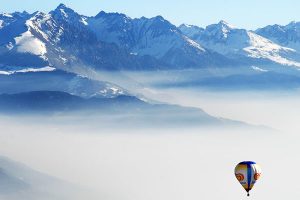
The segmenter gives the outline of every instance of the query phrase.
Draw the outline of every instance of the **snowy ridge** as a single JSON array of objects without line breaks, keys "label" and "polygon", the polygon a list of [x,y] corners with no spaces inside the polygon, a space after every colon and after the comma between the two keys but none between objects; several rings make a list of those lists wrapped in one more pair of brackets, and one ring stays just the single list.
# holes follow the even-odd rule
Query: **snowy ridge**
[{"label": "snowy ridge", "polygon": [[205,61],[205,57],[211,57],[204,47],[185,35],[175,26],[161,16],[157,16],[152,18],[145,18],[145,17],[133,19],[123,14],[115,13],[106,13],[102,11],[95,17],[90,17],[88,23],[90,28],[97,36],[99,40],[111,43],[117,44],[118,46],[127,50],[135,55],[146,56],[152,56],[172,66],[183,66],[191,64],[195,66],[203,64]]},{"label": "snowy ridge", "polygon": [[0,72],[0,93],[6,93],[10,94],[15,93],[19,93],[31,91],[59,91],[67,93],[85,98],[97,97],[104,98],[111,98],[116,97],[122,95],[130,95],[127,91],[121,87],[115,84],[103,81],[95,80],[72,73],[62,71],[49,66],[48,67],[38,68],[29,68],[19,69],[16,67],[8,67],[5,71],[3,68]]},{"label": "snowy ridge", "polygon": [[296,22],[294,21],[284,26],[276,24],[274,25],[269,25],[265,27],[256,30],[255,32],[260,35],[271,40],[272,41],[281,45],[284,46],[300,51],[300,22]]},{"label": "snowy ridge", "polygon": [[[22,17],[14,22],[9,24],[4,28],[0,29],[0,61],[3,60],[1,64],[9,65],[13,66],[21,64],[27,66],[45,66],[50,65],[64,70],[68,70],[74,66],[83,65],[87,65],[93,67],[103,69],[119,69],[125,67],[139,68],[146,67],[150,65],[157,66],[154,59],[148,59],[146,64],[142,59],[136,56],[131,55],[127,52],[115,46],[101,41],[97,41],[96,35],[88,28],[88,17],[81,15],[61,4],[54,10],[47,14],[40,12],[36,12],[30,15]],[[11,59],[12,56],[17,59]]]},{"label": "snowy ridge", "polygon": [[294,49],[283,47],[276,44],[252,32],[248,32],[248,34],[250,41],[250,45],[249,47],[245,47],[244,50],[245,51],[249,53],[248,55],[249,57],[258,58],[263,58],[268,59],[275,62],[283,65],[294,66],[300,67],[300,63],[298,62],[293,61],[283,57],[279,54],[283,53],[287,53],[291,52],[292,53],[296,52]]},{"label": "snowy ridge", "polygon": [[0,13],[0,65],[15,66],[19,65],[33,67],[38,66],[42,67],[51,66],[71,72],[74,67],[85,66],[95,69],[116,70],[143,70],[176,69],[220,67],[236,65],[253,65],[262,64],[290,66],[300,67],[300,23],[293,22],[285,26],[274,25],[257,30],[256,32],[238,28],[222,20],[216,24],[209,25],[205,29],[192,25],[183,24],[177,27],[161,16],[149,18],[144,17],[138,18],[133,18],[121,13],[107,13],[102,11],[95,16],[85,16],[80,14],[61,3],[57,8],[48,13],[36,12],[32,14],[24,13]]},{"label": "snowy ridge", "polygon": [[239,58],[242,56],[259,60],[262,59],[282,65],[284,65],[300,67],[300,62],[295,61],[293,58],[297,58],[297,53],[294,49],[281,46],[251,31],[243,29],[238,29],[224,21],[220,21],[219,23],[207,26],[205,30],[199,28],[197,33],[195,27],[192,27],[192,32],[188,26],[180,26],[182,32],[191,37],[206,48],[217,52],[223,55],[228,56],[233,58],[237,57]]}]

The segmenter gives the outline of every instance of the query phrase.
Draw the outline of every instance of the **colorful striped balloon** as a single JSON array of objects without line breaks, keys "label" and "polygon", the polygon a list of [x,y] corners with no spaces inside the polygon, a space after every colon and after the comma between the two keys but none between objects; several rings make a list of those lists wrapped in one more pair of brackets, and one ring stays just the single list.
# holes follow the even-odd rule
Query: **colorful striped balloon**
[{"label": "colorful striped balloon", "polygon": [[247,192],[247,196],[249,196],[249,192],[253,187],[257,180],[260,178],[261,174],[261,168],[255,162],[251,161],[243,161],[245,162],[240,162],[235,168],[235,175],[237,179],[239,182]]}]

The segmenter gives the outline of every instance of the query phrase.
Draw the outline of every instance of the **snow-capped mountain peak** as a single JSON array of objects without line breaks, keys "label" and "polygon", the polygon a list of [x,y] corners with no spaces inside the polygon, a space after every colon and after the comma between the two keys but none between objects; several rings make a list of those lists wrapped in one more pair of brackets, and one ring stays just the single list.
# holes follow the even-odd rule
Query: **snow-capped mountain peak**
[{"label": "snow-capped mountain peak", "polygon": [[72,9],[63,4],[60,4],[55,10],[50,12],[50,13],[55,19],[60,20],[74,20],[81,19],[81,15],[80,15]]},{"label": "snow-capped mountain peak", "polygon": [[217,37],[219,39],[226,39],[228,37],[228,33],[233,30],[236,29],[233,25],[231,25],[223,20],[220,21],[220,22],[216,24],[208,25],[206,28],[206,33],[213,36],[213,37]]},{"label": "snow-capped mountain peak", "polygon": [[206,29],[206,30],[210,31],[217,30],[215,31],[220,31],[225,33],[230,31],[234,29],[238,29],[236,27],[230,24],[223,20],[222,20],[216,24],[212,24],[207,26]]},{"label": "snow-capped mountain peak", "polygon": [[180,31],[188,37],[191,38],[197,38],[205,29],[202,28],[194,25],[186,24],[181,24],[178,28]]},{"label": "snow-capped mountain peak", "polygon": [[224,20],[220,20],[218,24],[220,26],[224,27],[228,29],[234,29],[237,28],[233,25],[229,23]]},{"label": "snow-capped mountain peak", "polygon": [[68,9],[70,8],[65,5],[66,4],[61,3],[57,6],[56,10],[57,9]]},{"label": "snow-capped mountain peak", "polygon": [[185,24],[182,24],[177,28],[182,29],[187,29],[189,31],[192,29],[196,30],[194,31],[205,30],[203,28],[193,25],[187,24],[183,23]]},{"label": "snow-capped mountain peak", "polygon": [[21,12],[7,13],[0,13],[0,29],[8,25],[17,20],[20,20],[24,18],[27,18],[30,14],[25,11]]},{"label": "snow-capped mountain peak", "polygon": [[24,17],[30,15],[27,11],[22,11],[24,12],[14,12],[13,15],[14,16]]},{"label": "snow-capped mountain peak", "polygon": [[300,26],[300,22],[295,21],[291,21],[290,23],[285,26],[288,28],[292,28],[290,27],[296,28]]},{"label": "snow-capped mountain peak", "polygon": [[131,19],[130,17],[122,13],[115,12],[109,13],[108,13],[104,11],[100,11],[95,17],[96,18],[106,17],[108,16],[113,17],[117,17],[125,19]]},{"label": "snow-capped mountain peak", "polygon": [[57,11],[58,12],[62,12],[66,18],[67,16],[68,18],[67,13],[72,13],[76,12],[72,9],[68,7],[64,4],[59,4],[57,8],[56,8],[54,12]]},{"label": "snow-capped mountain peak", "polygon": [[151,19],[155,21],[166,22],[168,21],[160,15],[159,15],[157,16],[156,16],[152,18]]}]

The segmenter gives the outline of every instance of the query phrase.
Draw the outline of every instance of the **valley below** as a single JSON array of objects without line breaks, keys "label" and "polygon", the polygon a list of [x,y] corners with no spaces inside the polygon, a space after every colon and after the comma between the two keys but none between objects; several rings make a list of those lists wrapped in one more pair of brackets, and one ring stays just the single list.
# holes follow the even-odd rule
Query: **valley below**
[{"label": "valley below", "polygon": [[[241,160],[256,160],[263,168],[262,181],[258,183],[251,194],[257,199],[277,199],[286,198],[287,194],[294,198],[300,196],[296,180],[292,171],[285,170],[287,164],[291,163],[297,168],[300,164],[297,154],[300,150],[298,145],[300,128],[298,122],[299,94],[295,91],[219,91],[196,88],[167,88],[153,87],[149,85],[139,91],[147,91],[147,98],[160,102],[188,107],[199,108],[213,116],[240,121],[253,125],[263,125],[272,129],[254,129],[247,127],[204,127],[183,125],[179,126],[163,126],[159,123],[137,123],[124,126],[126,115],[102,115],[70,114],[64,115],[60,113],[48,115],[1,115],[0,150],[0,155],[25,164],[33,169],[55,177],[82,189],[73,189],[69,185],[62,195],[55,188],[51,191],[43,190],[36,193],[22,189],[17,193],[4,195],[2,199],[15,199],[26,198],[29,193],[31,199],[55,199],[129,199],[219,199],[246,198],[246,195],[234,178],[233,171],[233,166]],[[289,182],[289,187],[282,188],[279,183]],[[38,187],[31,183],[32,190]],[[161,117],[167,113],[156,113]],[[75,190],[80,194],[73,197]],[[51,195],[54,189],[56,196]],[[0,167],[5,171],[5,165]],[[26,183],[28,177],[22,180]],[[17,177],[22,175],[12,174]]]}]

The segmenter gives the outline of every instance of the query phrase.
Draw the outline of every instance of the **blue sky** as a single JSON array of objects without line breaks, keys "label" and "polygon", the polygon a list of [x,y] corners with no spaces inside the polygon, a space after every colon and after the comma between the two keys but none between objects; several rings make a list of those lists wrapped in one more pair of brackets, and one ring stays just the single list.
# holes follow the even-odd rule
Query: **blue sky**
[{"label": "blue sky", "polygon": [[253,29],[270,24],[286,24],[292,21],[300,21],[300,14],[299,10],[300,6],[300,1],[290,0],[281,1],[271,0],[253,0],[249,1],[243,0],[188,0],[182,1],[176,0],[0,0],[1,5],[0,12],[24,11],[24,10],[32,12],[37,10],[47,12],[55,8],[59,3],[63,3],[82,14],[89,15],[94,15],[103,10],[109,12],[121,12],[133,17],[142,17],[140,16],[152,17],[157,15],[161,15],[176,25],[183,23],[194,24],[204,27],[209,24],[224,20],[238,27]]}]

